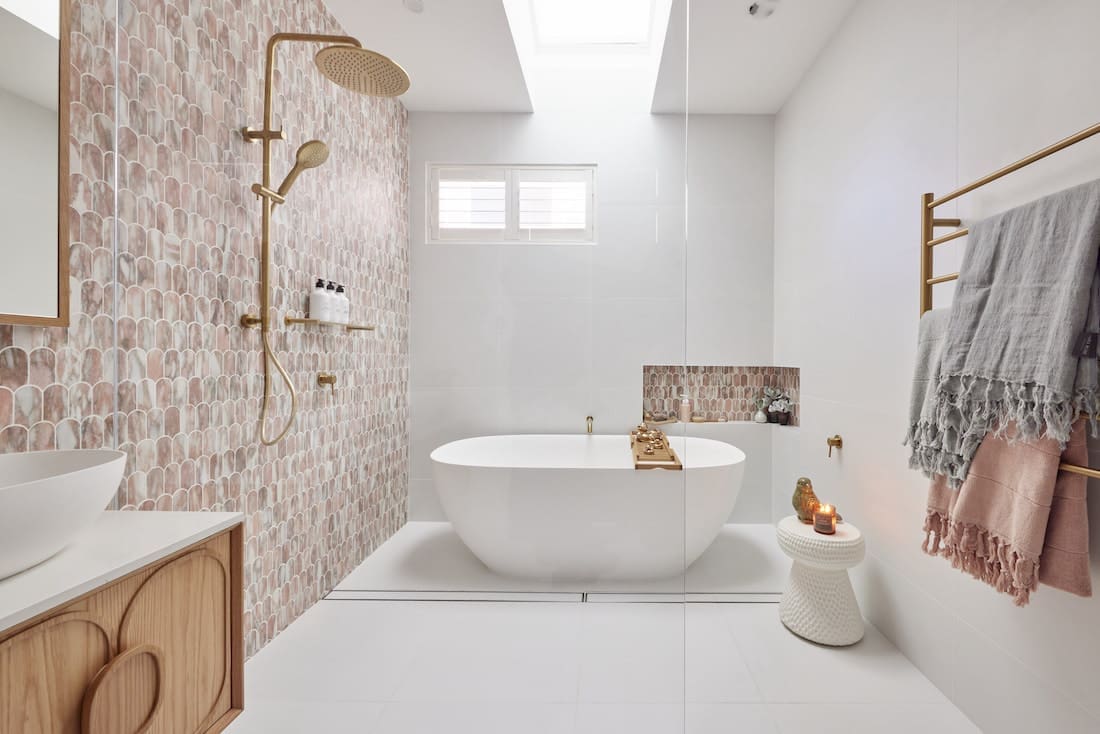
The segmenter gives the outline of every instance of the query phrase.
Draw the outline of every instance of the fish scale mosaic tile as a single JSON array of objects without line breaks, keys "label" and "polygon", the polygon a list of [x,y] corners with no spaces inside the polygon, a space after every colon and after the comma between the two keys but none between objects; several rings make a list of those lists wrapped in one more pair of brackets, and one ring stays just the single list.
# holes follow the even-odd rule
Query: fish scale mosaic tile
[{"label": "fish scale mosaic tile", "polygon": [[778,387],[791,397],[792,405],[790,425],[799,425],[799,394],[800,368],[765,366],[720,366],[648,365],[643,367],[643,412],[676,415],[681,394],[689,396],[693,402],[694,413],[710,423],[724,418],[729,421],[752,421],[756,407],[755,400],[761,396],[764,387]]},{"label": "fish scale mosaic tile", "polygon": [[[239,129],[261,123],[265,43],[277,30],[344,33],[318,0],[117,0],[73,1],[71,106],[72,208],[70,239],[72,322],[68,330],[0,326],[0,451],[117,446],[130,457],[116,506],[141,510],[231,510],[246,513],[246,625],[248,654],[255,653],[406,521],[408,474],[408,308],[409,304],[407,114],[397,101],[359,97],[334,86],[315,70],[312,45],[281,45],[277,60],[275,115],[288,140],[275,146],[274,177],[289,169],[298,144],[318,137],[333,151],[326,165],[304,173],[273,221],[272,343],[299,390],[299,416],[287,439],[272,448],[258,444],[257,427],[263,385],[260,333],[239,326],[240,315],[258,312],[260,208],[248,188],[260,177],[261,147],[244,142]],[[282,326],[284,315],[303,316],[308,289],[318,275],[341,281],[352,299],[352,321],[378,325],[377,331],[348,334]],[[289,415],[289,397],[277,378],[269,430],[278,430]],[[334,372],[339,380],[334,391],[315,385],[318,371]]]}]

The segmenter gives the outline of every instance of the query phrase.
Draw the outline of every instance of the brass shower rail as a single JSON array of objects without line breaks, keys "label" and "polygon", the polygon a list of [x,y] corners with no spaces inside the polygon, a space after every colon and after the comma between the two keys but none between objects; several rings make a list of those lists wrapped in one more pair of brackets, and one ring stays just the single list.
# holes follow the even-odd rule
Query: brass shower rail
[{"label": "brass shower rail", "polygon": [[[1075,144],[1100,134],[1100,122],[1068,137],[938,198],[932,193],[923,194],[921,198],[921,243],[920,316],[933,308],[933,285],[956,280],[959,276],[958,272],[937,276],[933,275],[934,265],[933,250],[937,246],[968,235],[969,228],[961,228],[962,220],[955,218],[938,218],[933,214],[936,208]],[[1069,463],[1061,463],[1059,469],[1092,478],[1100,479],[1100,470]],[[936,238],[934,230],[943,227],[956,227],[960,229]]]}]

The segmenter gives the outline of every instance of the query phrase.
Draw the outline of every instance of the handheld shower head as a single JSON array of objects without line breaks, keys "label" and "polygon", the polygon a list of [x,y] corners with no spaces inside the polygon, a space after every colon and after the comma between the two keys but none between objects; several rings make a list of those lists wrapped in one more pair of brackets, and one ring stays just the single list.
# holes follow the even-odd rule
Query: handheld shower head
[{"label": "handheld shower head", "polygon": [[311,140],[300,147],[297,152],[295,164],[277,190],[278,195],[285,196],[289,191],[300,173],[305,170],[317,167],[323,164],[329,156],[329,150],[326,144],[319,140]]},{"label": "handheld shower head", "polygon": [[393,97],[406,93],[410,86],[410,78],[401,66],[384,55],[352,45],[335,45],[324,48],[318,52],[315,58],[316,65],[323,75],[335,83],[351,91],[370,96]]}]

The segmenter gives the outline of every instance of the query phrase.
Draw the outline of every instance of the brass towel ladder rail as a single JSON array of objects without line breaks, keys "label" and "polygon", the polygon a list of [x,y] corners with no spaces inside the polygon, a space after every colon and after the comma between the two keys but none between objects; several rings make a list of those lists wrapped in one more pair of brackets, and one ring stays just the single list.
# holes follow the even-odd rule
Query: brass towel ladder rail
[{"label": "brass towel ladder rail", "polygon": [[[1100,134],[1100,122],[1085,129],[937,199],[933,193],[923,194],[921,200],[921,249],[920,316],[933,308],[933,285],[958,279],[959,272],[938,276],[933,275],[934,264],[933,251],[935,247],[970,234],[968,228],[960,228],[946,235],[935,237],[934,230],[939,227],[961,227],[961,220],[956,218],[936,218],[933,213],[936,208],[1077,143]],[[1092,478],[1100,479],[1100,470],[1069,463],[1061,463],[1059,469]]]}]

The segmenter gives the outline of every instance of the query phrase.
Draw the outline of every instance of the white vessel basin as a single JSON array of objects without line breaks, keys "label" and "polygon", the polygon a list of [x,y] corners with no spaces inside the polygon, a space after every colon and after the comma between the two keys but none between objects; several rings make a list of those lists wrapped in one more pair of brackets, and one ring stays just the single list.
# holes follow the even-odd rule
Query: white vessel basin
[{"label": "white vessel basin", "polygon": [[69,450],[0,455],[0,579],[13,575],[53,556],[93,523],[110,502],[119,488],[126,461],[126,453],[110,450]]}]

